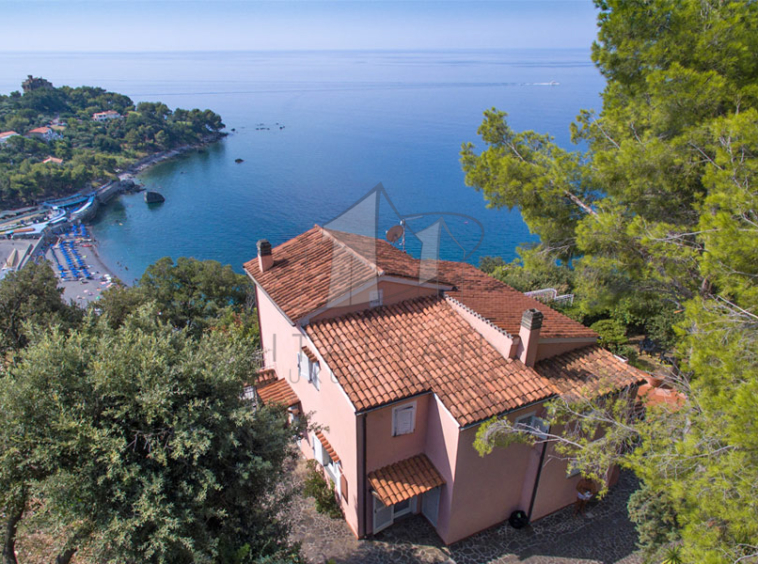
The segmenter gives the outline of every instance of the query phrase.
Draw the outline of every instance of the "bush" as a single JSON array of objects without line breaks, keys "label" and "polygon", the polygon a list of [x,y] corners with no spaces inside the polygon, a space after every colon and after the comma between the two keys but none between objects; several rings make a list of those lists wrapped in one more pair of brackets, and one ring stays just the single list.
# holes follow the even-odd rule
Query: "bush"
[{"label": "bush", "polygon": [[338,502],[333,484],[324,477],[315,460],[307,460],[308,474],[305,480],[303,492],[305,496],[314,498],[317,511],[334,519],[342,518],[342,512]]},{"label": "bush", "polygon": [[602,346],[606,347],[615,354],[620,354],[625,345],[629,342],[626,333],[626,328],[623,323],[616,319],[603,319],[592,324],[591,328],[597,332],[600,337],[599,342]]}]

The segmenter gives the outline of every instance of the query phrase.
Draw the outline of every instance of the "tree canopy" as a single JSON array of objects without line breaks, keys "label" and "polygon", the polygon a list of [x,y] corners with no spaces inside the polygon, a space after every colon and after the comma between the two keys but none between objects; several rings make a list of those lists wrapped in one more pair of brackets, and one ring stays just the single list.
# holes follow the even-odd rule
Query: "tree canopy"
[{"label": "tree canopy", "polygon": [[468,184],[481,191],[491,207],[518,207],[530,228],[541,237],[540,245],[522,253],[527,270],[538,255],[544,271],[545,260],[567,270],[580,317],[618,319],[628,328],[658,333],[674,348],[680,363],[679,384],[688,401],[673,414],[633,426],[633,454],[615,459],[629,465],[643,478],[646,488],[677,514],[673,522],[681,539],[685,561],[721,563],[758,558],[755,487],[758,482],[757,416],[758,356],[758,190],[758,3],[711,0],[597,0],[599,30],[592,57],[607,81],[601,112],[583,111],[571,126],[573,140],[587,149],[572,151],[557,147],[548,135],[510,130],[504,112],[489,109],[478,132],[486,145],[482,151],[464,143],[461,160]]},{"label": "tree canopy", "polygon": [[48,264],[31,265],[0,282],[0,304],[25,312],[27,319],[20,329],[5,317],[8,355],[0,368],[0,506],[3,517],[3,562],[15,564],[16,529],[24,519],[55,537],[58,564],[68,563],[76,552],[83,552],[88,560],[156,563],[209,562],[254,563],[299,562],[298,550],[287,541],[286,509],[292,492],[284,469],[294,455],[291,439],[301,432],[301,423],[290,424],[283,407],[254,407],[244,396],[244,387],[254,382],[260,354],[254,329],[240,320],[252,317],[245,279],[217,263],[180,259],[175,266],[168,258],[151,267],[143,278],[145,285],[108,293],[99,301],[100,315],[62,304]]},{"label": "tree canopy", "polygon": [[[114,178],[117,173],[147,155],[202,141],[217,134],[225,127],[220,116],[209,110],[171,110],[164,103],[142,102],[135,105],[127,96],[93,87],[54,87],[45,79],[29,77],[24,83],[24,94],[0,95],[0,131],[14,131],[21,134],[10,138],[0,146],[0,208],[28,204],[94,187]],[[24,137],[31,129],[54,125],[55,138],[49,141]],[[93,119],[92,114],[109,110],[117,112],[122,118],[100,122]],[[49,155],[64,160],[59,164],[42,163]]]}]

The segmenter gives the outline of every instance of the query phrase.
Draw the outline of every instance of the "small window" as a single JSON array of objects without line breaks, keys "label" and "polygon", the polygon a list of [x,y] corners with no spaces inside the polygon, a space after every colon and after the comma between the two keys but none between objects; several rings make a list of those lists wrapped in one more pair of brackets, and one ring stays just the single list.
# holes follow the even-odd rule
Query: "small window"
[{"label": "small window", "polygon": [[298,354],[298,360],[299,374],[300,378],[305,380],[310,381],[310,362],[307,356],[301,351]]},{"label": "small window", "polygon": [[310,362],[310,375],[309,380],[314,386],[318,390],[320,390],[320,382],[319,378],[320,372],[320,366],[319,362]]},{"label": "small window", "polygon": [[538,417],[533,413],[519,417],[514,421],[514,428],[518,429],[521,428],[535,435],[540,439],[544,439],[547,438],[546,434],[549,430],[549,426],[546,421]]},{"label": "small window", "polygon": [[393,436],[405,435],[413,433],[415,429],[415,413],[416,403],[414,403],[395,408],[393,410]]},{"label": "small window", "polygon": [[370,292],[369,299],[369,303],[370,307],[377,307],[383,305],[383,290],[379,289],[378,290],[374,290]]}]

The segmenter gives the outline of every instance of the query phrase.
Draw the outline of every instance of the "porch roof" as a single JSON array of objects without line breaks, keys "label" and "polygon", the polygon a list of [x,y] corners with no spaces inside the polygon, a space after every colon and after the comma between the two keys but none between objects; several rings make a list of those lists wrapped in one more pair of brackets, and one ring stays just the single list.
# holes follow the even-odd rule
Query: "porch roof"
[{"label": "porch roof", "polygon": [[268,380],[257,386],[256,391],[263,404],[281,403],[287,407],[291,407],[299,403],[299,399],[286,379]]},{"label": "porch roof", "polygon": [[369,482],[379,500],[385,505],[392,505],[424,493],[444,484],[446,482],[425,454],[415,456],[370,472],[368,476]]}]

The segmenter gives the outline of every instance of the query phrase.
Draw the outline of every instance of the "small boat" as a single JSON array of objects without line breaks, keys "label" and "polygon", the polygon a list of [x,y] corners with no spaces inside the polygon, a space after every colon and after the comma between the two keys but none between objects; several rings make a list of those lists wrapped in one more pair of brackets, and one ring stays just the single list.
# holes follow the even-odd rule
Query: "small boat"
[{"label": "small boat", "polygon": [[146,191],[144,197],[146,204],[154,204],[161,203],[165,201],[165,197],[161,194],[157,192],[151,191]]},{"label": "small boat", "polygon": [[241,158],[237,158],[236,160],[235,158],[235,163],[242,163],[245,161]]}]

